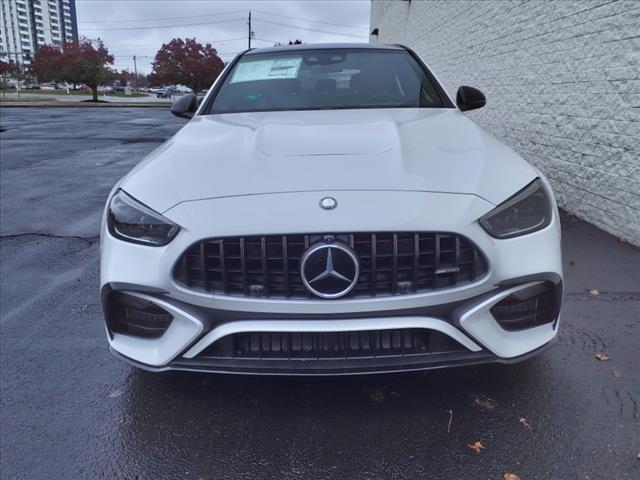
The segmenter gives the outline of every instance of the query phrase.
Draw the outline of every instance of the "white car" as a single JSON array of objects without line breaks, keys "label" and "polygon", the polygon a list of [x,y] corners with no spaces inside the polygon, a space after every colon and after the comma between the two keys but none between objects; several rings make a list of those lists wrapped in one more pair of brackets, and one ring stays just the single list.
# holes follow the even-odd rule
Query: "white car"
[{"label": "white car", "polygon": [[194,94],[179,98],[172,108],[174,114],[192,119],[172,138],[158,148],[116,185],[108,198],[102,228],[100,289],[110,349],[115,356],[143,369],[266,374],[342,374],[405,371],[490,362],[508,363],[522,360],[544,349],[556,338],[563,286],[558,212],[550,185],[540,172],[472,122],[462,111],[484,106],[484,95],[472,87],[460,87],[455,104],[420,59],[406,47],[375,44],[331,44],[259,49],[242,52],[226,68],[199,105]]}]

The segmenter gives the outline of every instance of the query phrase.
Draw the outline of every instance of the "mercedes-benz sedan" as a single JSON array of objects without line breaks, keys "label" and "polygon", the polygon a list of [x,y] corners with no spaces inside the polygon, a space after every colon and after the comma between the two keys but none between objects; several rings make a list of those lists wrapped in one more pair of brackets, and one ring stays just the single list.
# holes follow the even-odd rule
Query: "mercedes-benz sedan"
[{"label": "mercedes-benz sedan", "polygon": [[475,88],[460,86],[454,103],[423,62],[406,47],[376,44],[294,45],[252,50],[239,54],[225,69],[201,103],[193,94],[182,97],[173,105],[173,113],[191,120],[173,137],[154,151],[115,186],[106,205],[101,238],[101,295],[110,349],[115,356],[144,369],[277,374],[336,374],[404,371],[489,362],[516,362],[542,350],[557,335],[562,289],[559,217],[550,185],[539,171],[471,121],[464,112],[485,105],[485,96]]}]

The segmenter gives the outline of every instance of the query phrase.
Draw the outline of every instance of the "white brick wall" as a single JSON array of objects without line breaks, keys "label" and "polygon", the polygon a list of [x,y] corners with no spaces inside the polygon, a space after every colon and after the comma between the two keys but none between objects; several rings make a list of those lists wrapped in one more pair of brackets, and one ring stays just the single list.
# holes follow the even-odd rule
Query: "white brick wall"
[{"label": "white brick wall", "polygon": [[468,114],[490,132],[507,143],[546,174],[552,183],[561,207],[598,226],[640,246],[640,0],[518,1],[384,1],[372,0],[371,29],[379,28],[378,42],[405,44],[420,54],[454,99],[458,85],[470,85],[481,89],[487,97],[487,107]]}]

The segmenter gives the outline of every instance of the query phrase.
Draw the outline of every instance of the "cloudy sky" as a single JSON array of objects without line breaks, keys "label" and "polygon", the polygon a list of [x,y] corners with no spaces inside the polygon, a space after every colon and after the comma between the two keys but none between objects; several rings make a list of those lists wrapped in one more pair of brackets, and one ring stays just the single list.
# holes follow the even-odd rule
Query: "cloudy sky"
[{"label": "cloudy sky", "polygon": [[252,47],[271,46],[277,42],[286,43],[290,40],[299,39],[306,43],[329,42],[368,42],[370,0],[276,0],[199,0],[76,0],[79,34],[92,39],[99,38],[103,39],[110,52],[115,55],[115,68],[133,70],[133,55],[137,56],[139,72],[149,73],[154,55],[163,42],[167,42],[174,38],[194,37],[202,43],[211,43],[225,62],[247,47],[248,26],[247,22],[248,12],[252,10],[252,29],[255,33]]}]

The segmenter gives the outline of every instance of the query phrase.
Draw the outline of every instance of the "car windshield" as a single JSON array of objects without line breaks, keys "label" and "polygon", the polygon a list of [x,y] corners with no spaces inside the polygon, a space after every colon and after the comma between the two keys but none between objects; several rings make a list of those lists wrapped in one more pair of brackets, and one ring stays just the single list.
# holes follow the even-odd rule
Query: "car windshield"
[{"label": "car windshield", "polygon": [[409,52],[401,50],[345,49],[320,49],[243,55],[228,73],[208,109],[208,113],[254,112],[260,111],[377,108],[437,108],[445,106],[433,82]]}]

